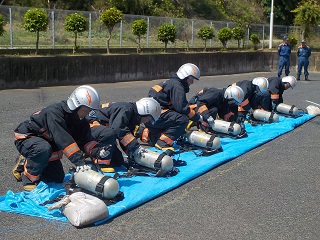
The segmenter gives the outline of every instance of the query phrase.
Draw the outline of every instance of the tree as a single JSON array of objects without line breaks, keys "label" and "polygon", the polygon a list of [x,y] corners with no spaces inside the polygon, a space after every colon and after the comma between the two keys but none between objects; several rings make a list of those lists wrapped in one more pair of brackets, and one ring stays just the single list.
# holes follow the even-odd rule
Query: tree
[{"label": "tree", "polygon": [[259,48],[257,46],[260,42],[259,36],[256,34],[251,34],[249,38],[249,40],[253,43],[255,51],[256,50]]},{"label": "tree", "polygon": [[320,21],[320,7],[316,0],[306,0],[302,2],[301,2],[296,9],[292,10],[293,13],[295,13],[294,23],[301,26],[301,30],[302,30],[301,34],[301,38],[308,38],[311,33],[313,29]]},{"label": "tree", "polygon": [[138,40],[137,42],[138,44],[137,48],[137,52],[138,54],[141,50],[141,46],[140,44],[141,40],[141,36],[145,35],[147,32],[147,22],[143,19],[139,19],[141,20],[135,20],[132,25],[132,31],[135,36],[137,36]]},{"label": "tree", "polygon": [[47,30],[48,22],[48,16],[44,10],[39,10],[41,9],[33,8],[35,9],[30,9],[25,13],[24,18],[24,22],[23,26],[26,31],[32,32],[36,32],[36,50],[35,54],[39,53],[38,52],[39,38],[39,32],[41,31],[45,31]]},{"label": "tree", "polygon": [[[293,25],[294,13],[291,12],[291,10],[295,9],[299,2],[304,1],[302,0],[289,0],[291,1],[285,0],[275,0],[274,3],[274,24],[277,25]],[[268,21],[270,21],[271,4],[271,0],[260,0],[260,5],[262,6],[264,14]]]},{"label": "tree", "polygon": [[288,36],[289,40],[289,43],[291,46],[293,50],[296,46],[298,42],[298,40],[292,35],[290,35]]},{"label": "tree", "polygon": [[198,33],[198,35],[203,41],[204,39],[204,51],[206,51],[206,43],[208,39],[212,39],[214,36],[214,29],[212,27],[208,26],[204,26],[202,27],[201,27]]},{"label": "tree", "polygon": [[220,40],[223,45],[223,48],[227,48],[227,42],[232,39],[232,32],[230,28],[226,27],[221,29],[218,32],[218,36],[219,42]]},{"label": "tree", "polygon": [[101,15],[100,21],[107,27],[109,34],[108,38],[107,39],[107,53],[110,54],[110,42],[114,26],[118,23],[120,23],[123,18],[123,13],[119,10],[113,7],[103,12]]},{"label": "tree", "polygon": [[240,48],[240,41],[244,39],[245,33],[244,29],[240,26],[236,26],[238,27],[234,27],[232,30],[232,35],[235,40],[237,40],[238,44],[238,51]]},{"label": "tree", "polygon": [[162,24],[158,29],[158,37],[157,35],[158,40],[164,43],[165,45],[165,50],[166,52],[168,42],[170,41],[170,42],[174,43],[176,38],[176,27],[172,24]]},{"label": "tree", "polygon": [[86,31],[88,28],[88,19],[83,16],[83,15],[78,13],[74,13],[66,17],[66,21],[65,22],[64,27],[66,31],[74,33],[74,52],[76,52],[78,48],[77,44],[77,40],[78,34],[79,33]]},{"label": "tree", "polygon": [[0,13],[0,36],[2,36],[5,31],[4,28],[5,22],[4,18]]},{"label": "tree", "polygon": [[260,6],[256,1],[252,0],[242,1],[244,0],[234,0],[230,1],[216,1],[221,3],[219,5],[220,7],[222,12],[232,21],[237,23],[242,26],[248,27],[253,23],[260,23],[263,21],[264,15],[263,17],[263,12]]}]

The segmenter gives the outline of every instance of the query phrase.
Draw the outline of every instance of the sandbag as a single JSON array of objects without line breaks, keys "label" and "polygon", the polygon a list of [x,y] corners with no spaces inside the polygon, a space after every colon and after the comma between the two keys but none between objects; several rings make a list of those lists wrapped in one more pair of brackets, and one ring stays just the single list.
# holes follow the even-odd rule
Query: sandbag
[{"label": "sandbag", "polygon": [[77,227],[82,227],[107,218],[109,214],[108,209],[105,203],[100,199],[91,195],[81,192],[77,192],[70,195],[67,195],[62,199],[58,202],[52,206],[48,207],[49,210],[60,208],[63,214],[67,217],[71,224]]},{"label": "sandbag", "polygon": [[320,111],[319,107],[313,106],[314,105],[309,105],[306,109],[309,115],[320,115]]}]

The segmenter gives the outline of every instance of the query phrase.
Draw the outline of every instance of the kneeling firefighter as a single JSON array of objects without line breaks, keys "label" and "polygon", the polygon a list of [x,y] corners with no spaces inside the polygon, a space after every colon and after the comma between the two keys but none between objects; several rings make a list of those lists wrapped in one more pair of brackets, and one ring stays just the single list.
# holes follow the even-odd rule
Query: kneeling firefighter
[{"label": "kneeling firefighter", "polygon": [[268,78],[269,86],[268,91],[264,94],[261,97],[261,108],[267,111],[275,111],[278,104],[284,102],[283,95],[284,91],[289,89],[290,88],[294,89],[297,84],[297,81],[295,77],[291,76],[287,76],[282,78],[276,77],[272,77]]},{"label": "kneeling firefighter", "polygon": [[89,169],[90,167],[86,165],[85,158],[83,154],[84,152],[93,158],[105,161],[110,161],[112,153],[111,149],[106,149],[104,144],[99,143],[92,138],[89,123],[85,117],[92,111],[100,108],[100,99],[96,90],[89,85],[83,85],[74,90],[68,100],[53,104],[31,115],[30,119],[23,122],[15,129],[15,144],[21,156],[19,157],[13,172],[14,175],[18,181],[22,181],[24,189],[29,191],[35,188],[39,181],[63,183],[65,175],[61,161],[63,154],[76,166],[77,171]]},{"label": "kneeling firefighter", "polygon": [[161,105],[162,111],[160,118],[155,124],[146,123],[144,129],[141,129],[141,141],[149,144],[163,151],[172,157],[175,153],[174,145],[179,138],[182,137],[188,124],[189,120],[202,122],[202,116],[194,111],[188,104],[186,93],[188,93],[192,84],[196,81],[200,81],[200,71],[198,67],[190,62],[182,65],[174,75],[168,80],[152,87],[149,91],[148,96],[156,99],[157,101]]},{"label": "kneeling firefighter", "polygon": [[[172,162],[166,158],[155,158],[155,155],[159,155],[143,148],[135,137],[139,125],[148,122],[152,124],[159,119],[161,112],[160,104],[154,99],[150,97],[143,98],[136,102],[115,102],[108,104],[103,104],[100,110],[96,111],[95,115],[89,116],[89,120],[91,124],[91,129],[93,137],[99,142],[105,142],[108,137],[109,129],[112,129],[116,134],[117,138],[119,141],[119,148],[125,152],[130,158],[140,165],[150,168],[161,170],[171,170],[173,166]],[[120,162],[124,163],[122,152],[119,149],[113,153],[118,158],[122,160]],[[145,153],[151,153],[150,157]]]},{"label": "kneeling firefighter", "polygon": [[[203,116],[204,121],[200,126],[206,130],[206,131],[210,131],[210,127],[214,132],[228,134],[235,136],[241,136],[245,134],[245,129],[243,121],[238,115],[238,107],[244,99],[244,94],[242,89],[238,86],[230,86],[225,89],[220,89],[212,87],[210,88],[205,88],[196,95],[190,99],[189,104],[194,107],[197,112]],[[215,120],[219,118],[222,120]]]}]

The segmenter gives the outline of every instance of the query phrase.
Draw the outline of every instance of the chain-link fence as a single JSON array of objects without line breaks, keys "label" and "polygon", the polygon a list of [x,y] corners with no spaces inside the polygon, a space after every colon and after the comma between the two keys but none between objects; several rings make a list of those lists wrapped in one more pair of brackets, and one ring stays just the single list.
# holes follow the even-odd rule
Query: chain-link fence
[{"label": "chain-link fence", "polygon": [[[235,27],[237,23],[229,22],[175,18],[169,18],[149,16],[124,15],[124,19],[113,28],[110,44],[110,48],[135,48],[137,45],[137,38],[132,32],[132,23],[136,20],[145,19],[148,25],[147,34],[141,38],[141,47],[146,48],[159,48],[164,47],[163,43],[157,40],[158,30],[159,26],[165,23],[171,23],[176,26],[177,34],[176,42],[167,44],[169,48],[200,48],[204,47],[204,41],[198,37],[198,32],[202,26],[209,26],[213,27],[215,34],[214,38],[207,41],[207,47],[214,48],[222,48],[222,43],[217,39],[218,31],[222,28],[227,27],[231,29]],[[51,9],[46,9],[49,19],[48,31],[40,32],[39,48],[72,48],[74,44],[74,35],[68,32],[64,29],[64,25],[66,17],[74,12],[81,13],[89,20],[89,27],[88,31],[78,34],[78,38],[77,43],[80,48],[105,48],[108,35],[107,27],[100,23],[100,12],[86,12]],[[36,34],[23,29],[24,15],[29,8],[0,6],[0,14],[4,17],[6,22],[4,35],[0,37],[0,48],[35,48]],[[260,41],[260,48],[269,48],[269,40],[270,28],[269,24],[253,24],[247,29],[245,29],[245,36],[241,44],[241,48],[251,48],[252,44],[249,39],[250,35],[254,33],[259,35]],[[273,47],[276,47],[281,42],[284,35],[293,35],[298,41],[300,38],[300,31],[299,27],[274,25],[273,30]],[[231,40],[227,42],[229,48],[237,48],[238,44],[237,40]],[[315,34],[320,37],[320,28],[316,28]]]}]

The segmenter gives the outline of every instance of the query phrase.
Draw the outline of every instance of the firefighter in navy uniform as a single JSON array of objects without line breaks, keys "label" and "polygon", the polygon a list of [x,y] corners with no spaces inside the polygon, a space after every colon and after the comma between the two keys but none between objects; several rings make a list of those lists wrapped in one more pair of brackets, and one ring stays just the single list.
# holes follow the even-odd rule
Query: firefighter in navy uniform
[{"label": "firefighter in navy uniform", "polygon": [[309,62],[309,58],[311,55],[311,51],[310,47],[306,45],[306,43],[305,39],[303,39],[302,38],[301,43],[300,47],[299,45],[297,50],[298,64],[297,79],[299,82],[302,69],[302,66],[304,69],[305,81],[309,81],[309,77],[308,79],[309,74],[308,70]]},{"label": "firefighter in navy uniform", "polygon": [[[87,118],[89,119],[93,137],[100,143],[106,144],[109,140],[109,129],[112,129],[115,133],[120,145],[121,149],[129,155],[127,156],[132,156],[137,149],[142,148],[135,136],[138,126],[142,123],[149,122],[154,123],[160,116],[161,112],[161,108],[158,102],[152,98],[143,98],[136,102],[117,102],[102,104],[102,107],[96,111],[94,115],[90,114]],[[113,153],[113,158],[119,159],[120,166],[124,161],[121,151],[116,147]]]},{"label": "firefighter in navy uniform", "polygon": [[244,80],[231,84],[234,86],[239,86],[243,91],[244,95],[244,99],[238,107],[238,116],[241,117],[246,118],[244,117],[248,114],[252,114],[255,109],[261,108],[260,101],[260,96],[261,96],[267,91],[268,87],[269,84],[267,79],[263,77],[259,77],[252,79],[252,81],[248,80]]},{"label": "firefighter in navy uniform", "polygon": [[274,111],[276,107],[279,103],[283,103],[283,92],[291,87],[292,89],[297,85],[297,81],[295,77],[291,76],[287,76],[282,78],[276,77],[272,77],[268,78],[269,86],[268,91],[262,96],[261,105],[262,108],[267,111]]},{"label": "firefighter in navy uniform", "polygon": [[283,41],[283,43],[279,44],[278,49],[278,55],[280,56],[278,64],[279,65],[278,72],[278,77],[281,77],[283,69],[284,67],[285,69],[285,75],[288,76],[290,72],[290,60],[291,50],[291,46],[289,43],[289,38],[286,36],[284,36]]},{"label": "firefighter in navy uniform", "polygon": [[76,171],[84,171],[91,168],[85,164],[85,158],[83,152],[97,159],[102,159],[105,161],[110,161],[111,155],[111,151],[92,139],[89,123],[85,118],[91,111],[100,107],[100,99],[96,90],[89,85],[83,85],[74,90],[68,100],[53,104],[31,115],[30,119],[23,122],[15,129],[15,145],[20,154],[21,154],[12,172],[17,180],[22,182],[23,186],[26,191],[30,191],[34,189],[39,181],[62,183],[65,175],[61,159],[64,154],[76,167]]},{"label": "firefighter in navy uniform", "polygon": [[188,103],[192,106],[196,106],[195,110],[203,116],[203,126],[206,127],[210,126],[214,123],[214,119],[219,118],[229,122],[238,122],[238,107],[244,99],[244,95],[243,91],[240,87],[236,86],[230,86],[225,89],[220,89],[212,87],[210,88],[205,88],[192,97]]},{"label": "firefighter in navy uniform", "polygon": [[153,124],[147,123],[145,124],[145,128],[140,129],[142,142],[148,143],[164,151],[171,156],[174,152],[173,144],[178,138],[184,134],[189,121],[189,119],[195,122],[202,121],[202,116],[194,111],[189,105],[185,94],[188,93],[190,85],[196,80],[200,80],[200,71],[198,67],[191,63],[186,63],[180,67],[176,73],[168,80],[152,87],[149,92],[148,96],[152,97],[160,103],[162,110],[159,120]]}]

